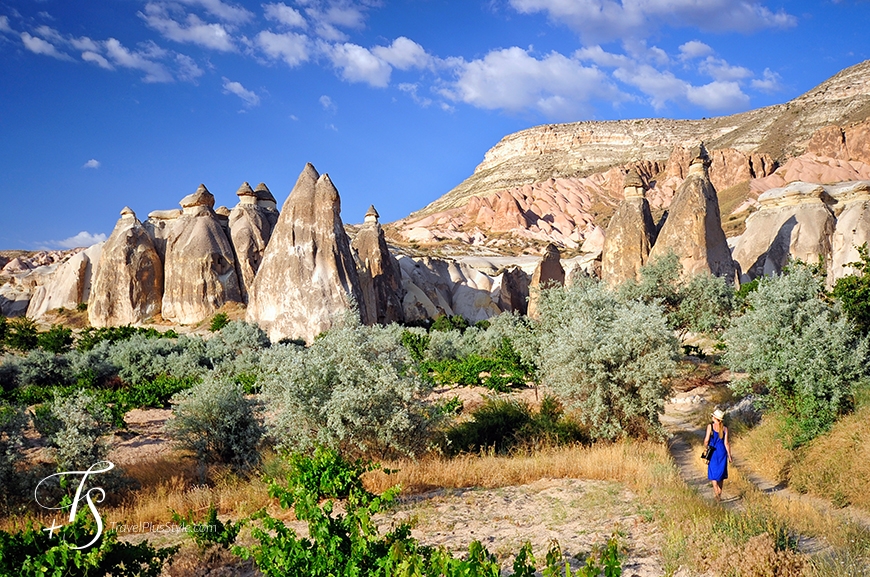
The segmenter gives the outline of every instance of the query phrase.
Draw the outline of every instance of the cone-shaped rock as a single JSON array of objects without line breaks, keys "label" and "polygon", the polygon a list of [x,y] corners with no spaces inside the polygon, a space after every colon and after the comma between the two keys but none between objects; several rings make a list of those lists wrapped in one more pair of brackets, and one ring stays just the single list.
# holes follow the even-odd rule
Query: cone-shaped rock
[{"label": "cone-shaped rock", "polygon": [[138,324],[160,312],[163,287],[163,266],[149,234],[132,211],[124,211],[102,249],[98,265],[93,277],[88,305],[88,317],[92,326],[99,327]]},{"label": "cone-shaped rock", "polygon": [[201,184],[196,193],[182,199],[183,214],[174,221],[167,235],[164,273],[165,279],[162,309],[164,319],[183,324],[195,323],[209,317],[227,301],[241,302],[241,297],[232,247],[222,224],[213,210],[214,196]]},{"label": "cone-shaped rock", "polygon": [[624,198],[611,219],[604,237],[601,266],[602,279],[613,287],[630,279],[637,278],[639,270],[647,261],[656,236],[656,230],[645,194],[646,186],[636,170],[633,166],[626,176],[624,187]]},{"label": "cone-shaped rock", "polygon": [[518,267],[514,267],[503,272],[499,292],[498,303],[500,308],[504,311],[512,311],[521,314],[526,314],[528,310],[529,289],[530,279],[528,274]]},{"label": "cone-shaped rock", "polygon": [[541,289],[557,286],[564,286],[565,282],[565,272],[561,262],[560,254],[557,247],[551,243],[546,247],[544,256],[534,272],[529,286],[530,292],[528,307],[528,315],[534,318],[537,314],[537,308]]},{"label": "cone-shaped rock", "polygon": [[[279,216],[277,209],[258,203],[258,193],[253,190],[248,183],[244,182],[237,192],[239,203],[229,214],[229,226],[231,237],[237,260],[237,271],[239,275],[241,293],[243,300],[248,301],[248,295],[263,258],[263,255]],[[262,188],[266,186],[261,183]]]},{"label": "cone-shaped rock", "polygon": [[327,175],[320,176],[311,164],[307,164],[283,206],[249,295],[248,320],[260,324],[274,342],[283,338],[303,338],[309,343],[320,333],[332,327],[338,315],[350,308],[352,299],[356,300],[362,318],[366,318],[359,279],[349,241],[340,217],[340,200],[338,192]]},{"label": "cone-shaped rock", "polygon": [[678,256],[682,265],[682,275],[687,278],[703,272],[734,280],[734,267],[721,222],[720,210],[716,191],[709,178],[708,169],[710,161],[703,144],[693,150],[688,176],[676,193],[670,207],[668,216],[649,254],[649,261],[653,261],[672,251]]},{"label": "cone-shaped rock", "polygon": [[790,257],[813,263],[821,257],[827,262],[831,254],[831,237],[834,232],[835,222],[834,214],[824,201],[827,196],[823,185],[795,182],[784,187],[768,190],[759,197],[760,209],[747,218],[745,231],[734,246],[733,257],[740,270],[740,282],[746,282],[763,275],[779,274],[787,263]]},{"label": "cone-shaped rock", "polygon": [[400,267],[389,251],[382,228],[379,223],[377,210],[371,205],[365,216],[365,220],[352,244],[358,260],[357,265],[366,312],[365,324],[386,324],[404,321],[402,301],[403,295]]}]

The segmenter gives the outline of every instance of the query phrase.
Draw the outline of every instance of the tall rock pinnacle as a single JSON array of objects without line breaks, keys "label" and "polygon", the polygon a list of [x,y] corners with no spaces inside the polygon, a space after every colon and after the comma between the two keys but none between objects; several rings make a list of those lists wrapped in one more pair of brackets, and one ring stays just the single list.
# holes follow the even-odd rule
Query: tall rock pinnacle
[{"label": "tall rock pinnacle", "polygon": [[605,234],[601,267],[602,279],[613,287],[630,279],[635,279],[641,267],[646,263],[656,235],[655,226],[653,222],[648,201],[645,197],[646,185],[633,166],[626,175],[624,187],[624,198],[611,219]]}]

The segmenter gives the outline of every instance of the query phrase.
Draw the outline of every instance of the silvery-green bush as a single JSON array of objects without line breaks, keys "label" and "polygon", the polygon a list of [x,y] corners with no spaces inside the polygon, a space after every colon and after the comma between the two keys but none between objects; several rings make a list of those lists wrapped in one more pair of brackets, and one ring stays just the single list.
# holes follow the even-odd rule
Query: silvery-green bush
[{"label": "silvery-green bush", "polygon": [[556,394],[576,409],[578,418],[589,427],[593,438],[614,439],[627,435],[638,436],[663,434],[658,417],[668,392],[667,380],[675,371],[678,345],[660,307],[636,301],[624,301],[598,282],[586,281],[567,289],[557,288],[542,291],[538,332],[540,351],[537,361],[542,384],[550,386]]},{"label": "silvery-green bush", "polygon": [[259,463],[260,456],[259,449],[264,430],[259,419],[259,401],[246,396],[241,386],[223,378],[209,376],[192,388],[173,396],[173,415],[166,425],[167,432],[178,446],[193,452],[200,463],[204,465],[218,463],[228,464],[241,472]]},{"label": "silvery-green bush", "polygon": [[83,470],[104,459],[108,452],[108,446],[105,437],[112,429],[112,419],[110,410],[94,396],[84,391],[66,397],[56,397],[49,405],[49,410],[44,417],[49,423],[35,423],[38,429],[48,432],[48,442],[54,449],[58,470],[62,471]]},{"label": "silvery-green bush", "polygon": [[50,386],[54,385],[65,386],[74,383],[74,375],[69,362],[65,355],[52,353],[38,349],[34,349],[17,361],[18,373],[18,386],[32,385],[41,386]]},{"label": "silvery-green bush", "polygon": [[414,374],[414,364],[408,352],[400,343],[402,328],[395,326],[360,326],[359,322],[348,315],[341,325],[320,336],[307,348],[294,345],[275,345],[263,353],[263,393],[270,417],[267,423],[271,435],[279,446],[292,450],[306,450],[317,444],[354,453],[382,456],[415,454],[428,447],[431,432],[443,417],[422,400],[431,388]]},{"label": "silvery-green bush", "polygon": [[534,367],[539,354],[539,347],[533,324],[528,317],[520,315],[514,312],[505,312],[489,319],[489,327],[478,333],[477,337],[480,354],[487,355],[492,355],[501,347],[504,339],[508,339],[514,349],[520,356],[523,362]]},{"label": "silvery-green bush", "polygon": [[211,366],[220,373],[228,375],[249,374],[259,373],[260,353],[271,345],[266,332],[255,324],[239,321],[231,321],[213,336],[205,341],[205,351]]},{"label": "silvery-green bush", "polygon": [[829,429],[838,417],[850,409],[856,385],[867,380],[868,342],[857,333],[838,305],[829,302],[824,291],[823,280],[814,275],[811,267],[796,263],[788,267],[788,274],[760,279],[757,290],[747,295],[748,311],[734,321],[733,325],[724,335],[727,346],[725,361],[731,369],[749,372],[749,378],[732,384],[738,393],[747,393],[756,387],[765,405],[787,416],[786,443],[792,446],[801,445]]},{"label": "silvery-green bush", "polygon": [[23,432],[28,420],[25,411],[19,408],[0,401],[0,496],[7,496],[12,495],[17,485],[16,465],[22,458],[21,448],[23,443]]}]

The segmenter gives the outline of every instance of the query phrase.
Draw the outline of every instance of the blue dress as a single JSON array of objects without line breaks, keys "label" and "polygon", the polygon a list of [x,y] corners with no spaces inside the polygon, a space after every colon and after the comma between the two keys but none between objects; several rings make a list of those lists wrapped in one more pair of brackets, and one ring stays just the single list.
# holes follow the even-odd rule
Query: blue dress
[{"label": "blue dress", "polygon": [[715,448],[708,465],[708,480],[721,481],[728,478],[727,467],[727,452],[725,448],[724,441],[715,430],[711,428],[710,445]]}]

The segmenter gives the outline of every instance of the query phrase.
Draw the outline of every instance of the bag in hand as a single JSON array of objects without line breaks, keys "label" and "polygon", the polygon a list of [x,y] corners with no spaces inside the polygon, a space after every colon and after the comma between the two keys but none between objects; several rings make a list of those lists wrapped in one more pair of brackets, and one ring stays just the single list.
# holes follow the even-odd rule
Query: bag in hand
[{"label": "bag in hand", "polygon": [[711,445],[707,445],[702,453],[701,458],[706,461],[710,460],[714,451],[715,451],[715,447]]}]

